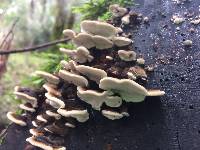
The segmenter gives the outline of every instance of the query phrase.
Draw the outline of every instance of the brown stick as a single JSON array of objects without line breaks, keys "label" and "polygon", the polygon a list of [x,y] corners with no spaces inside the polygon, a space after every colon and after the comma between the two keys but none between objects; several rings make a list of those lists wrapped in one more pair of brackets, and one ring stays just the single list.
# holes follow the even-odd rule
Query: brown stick
[{"label": "brown stick", "polygon": [[55,45],[59,43],[64,43],[70,40],[71,39],[66,38],[64,39],[58,40],[46,43],[32,47],[25,48],[19,49],[15,49],[7,51],[8,50],[0,50],[0,55],[5,55],[17,53],[29,52],[33,51],[40,50],[43,48]]}]

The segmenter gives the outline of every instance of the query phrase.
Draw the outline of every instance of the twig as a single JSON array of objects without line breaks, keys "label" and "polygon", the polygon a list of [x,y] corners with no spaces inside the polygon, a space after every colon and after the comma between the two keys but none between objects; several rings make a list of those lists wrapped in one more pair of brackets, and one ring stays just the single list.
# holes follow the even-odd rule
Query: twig
[{"label": "twig", "polygon": [[66,38],[64,39],[58,40],[46,43],[32,47],[18,49],[8,50],[10,51],[4,50],[0,50],[0,55],[5,55],[17,53],[29,52],[33,51],[40,50],[43,48],[55,45],[59,43],[64,43],[70,40],[71,39]]},{"label": "twig", "polygon": [[12,34],[14,29],[16,25],[19,20],[19,18],[17,18],[12,25],[11,28],[7,34],[4,38],[4,39],[1,44],[0,47],[1,49],[8,38],[10,34],[11,35]]}]

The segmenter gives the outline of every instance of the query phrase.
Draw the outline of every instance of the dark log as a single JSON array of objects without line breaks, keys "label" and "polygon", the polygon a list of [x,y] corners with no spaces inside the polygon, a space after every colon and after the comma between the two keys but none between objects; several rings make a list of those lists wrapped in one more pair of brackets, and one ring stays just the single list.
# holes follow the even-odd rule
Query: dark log
[{"label": "dark log", "polygon": [[[177,13],[183,16],[185,12],[194,12],[195,15],[199,15],[199,10],[200,0],[194,0],[190,2],[186,1],[182,6],[170,0],[138,0],[139,6],[132,8],[142,13],[150,19],[149,24],[142,24],[134,36],[136,51],[142,53],[148,65],[158,63],[158,66],[150,78],[148,87],[155,88],[161,87],[167,94],[161,98],[146,99],[144,103],[133,104],[130,110],[131,117],[116,121],[110,121],[95,113],[96,117],[75,129],[70,136],[70,139],[66,139],[66,146],[68,150],[155,150],[200,150],[200,97],[200,49],[199,34],[200,30],[199,26],[193,26],[187,19],[180,27],[180,32],[175,33],[177,25],[172,24],[170,20],[173,14]],[[8,131],[7,136],[3,144],[0,148],[2,150],[21,150],[24,145],[27,131],[23,128],[12,125]],[[194,41],[192,47],[183,47],[182,42],[187,39]],[[14,129],[19,129],[20,134],[13,134]],[[192,26],[196,31],[191,34],[189,30]]]}]

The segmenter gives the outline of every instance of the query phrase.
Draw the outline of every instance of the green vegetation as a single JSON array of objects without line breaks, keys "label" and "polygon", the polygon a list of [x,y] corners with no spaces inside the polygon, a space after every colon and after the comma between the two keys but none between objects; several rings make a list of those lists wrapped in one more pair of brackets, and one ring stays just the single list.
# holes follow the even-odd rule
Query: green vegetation
[{"label": "green vegetation", "polygon": [[132,6],[134,4],[134,0],[89,0],[80,6],[72,8],[75,13],[79,13],[83,15],[82,18],[83,19],[96,19],[100,18],[102,20],[106,20],[110,18],[111,16],[111,15],[108,11],[108,9],[109,5],[114,4],[118,4],[122,6]]}]

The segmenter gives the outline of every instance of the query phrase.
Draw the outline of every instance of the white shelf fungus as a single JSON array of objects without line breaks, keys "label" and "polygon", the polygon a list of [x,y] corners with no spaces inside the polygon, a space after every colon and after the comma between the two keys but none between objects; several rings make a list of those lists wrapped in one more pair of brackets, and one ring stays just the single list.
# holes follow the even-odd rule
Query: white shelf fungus
[{"label": "white shelf fungus", "polygon": [[79,98],[89,104],[96,110],[100,110],[103,103],[104,103],[108,106],[113,107],[119,107],[122,103],[122,99],[118,96],[113,96],[113,93],[110,91],[98,92],[94,90],[85,90],[84,88],[80,87],[78,87],[77,90],[77,94]]},{"label": "white shelf fungus", "polygon": [[82,21],[81,24],[81,31],[84,32],[85,32],[92,35],[97,35],[105,37],[112,37],[116,35],[117,33],[117,32],[116,28],[112,25],[105,22],[96,21],[86,20],[84,21]]},{"label": "white shelf fungus", "polygon": [[58,84],[59,82],[59,78],[47,72],[43,71],[36,71],[35,73],[36,75],[41,77],[47,80],[48,83],[54,84]]},{"label": "white shelf fungus", "polygon": [[113,111],[107,110],[102,110],[102,115],[111,120],[113,120],[120,119],[124,117],[128,117],[130,115],[126,112],[123,112],[121,113]]},{"label": "white shelf fungus", "polygon": [[82,76],[63,70],[60,70],[59,73],[59,75],[61,78],[69,83],[71,83],[77,86],[80,86],[85,87],[89,84],[88,83],[87,79]]},{"label": "white shelf fungus", "polygon": [[88,78],[89,79],[95,81],[97,83],[99,83],[102,78],[107,77],[107,74],[104,70],[95,68],[93,67],[82,65],[77,65],[76,68],[77,71]]},{"label": "white shelf fungus", "polygon": [[25,126],[28,124],[26,122],[19,118],[18,117],[15,113],[11,112],[9,112],[8,111],[7,116],[8,119],[16,124],[20,125],[21,126]]},{"label": "white shelf fungus", "polygon": [[119,47],[127,46],[127,45],[131,44],[132,40],[128,38],[124,37],[115,37],[112,39],[114,44]]},{"label": "white shelf fungus", "polygon": [[77,121],[82,122],[86,122],[89,118],[89,114],[87,110],[72,110],[58,109],[57,112],[63,116],[66,117],[71,117],[76,119]]},{"label": "white shelf fungus", "polygon": [[119,50],[118,49],[118,54],[120,58],[121,59],[125,61],[132,61],[136,60],[136,53],[133,51]]},{"label": "white shelf fungus", "polygon": [[128,102],[139,102],[144,101],[145,97],[148,96],[160,96],[164,95],[164,92],[158,90],[155,95],[152,95],[151,92],[149,94],[148,92],[145,88],[134,81],[133,80],[125,79],[120,79],[109,77],[104,77],[100,82],[99,88],[106,90],[110,90],[119,94],[122,98],[124,100]]}]

